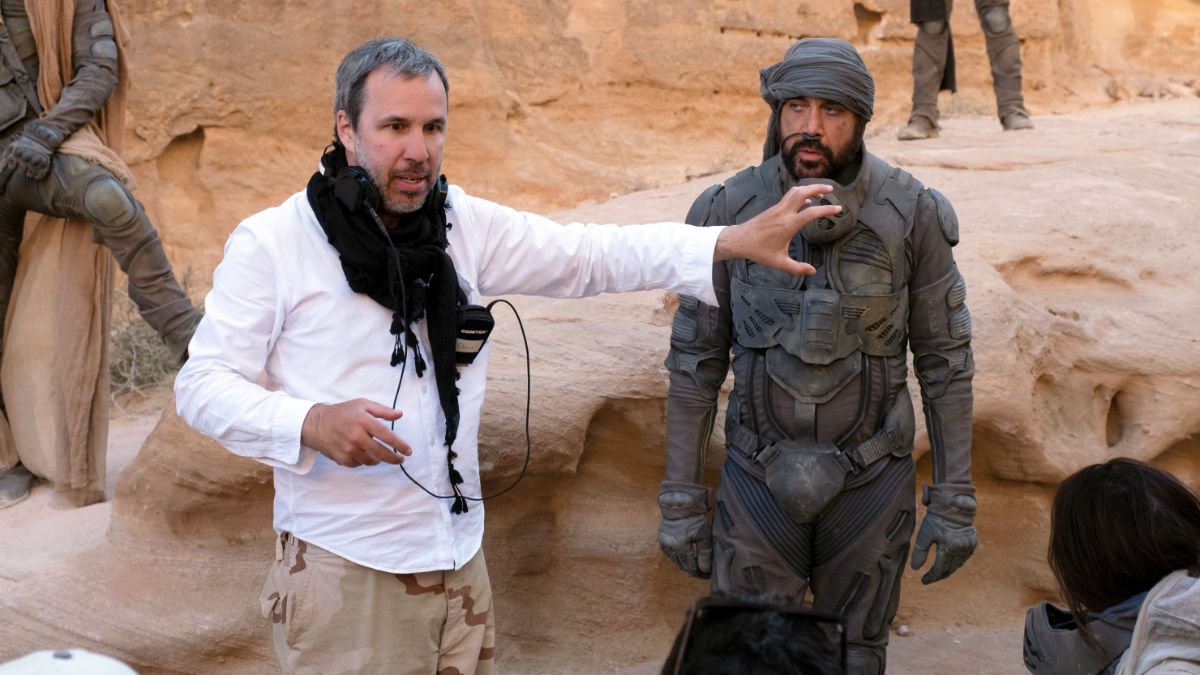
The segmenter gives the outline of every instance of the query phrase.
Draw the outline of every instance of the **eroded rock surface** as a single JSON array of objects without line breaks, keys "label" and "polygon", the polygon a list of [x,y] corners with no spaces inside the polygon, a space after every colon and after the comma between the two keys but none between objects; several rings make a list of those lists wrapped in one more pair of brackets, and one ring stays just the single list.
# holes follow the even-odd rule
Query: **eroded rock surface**
[{"label": "eroded rock surface", "polygon": [[[759,157],[767,109],[758,95],[758,69],[778,60],[797,37],[834,35],[856,44],[877,81],[876,129],[905,123],[910,108],[913,27],[905,0],[635,2],[631,0],[447,0],[433,4],[411,0],[375,0],[334,4],[309,0],[127,0],[122,5],[134,38],[126,155],[141,183],[140,192],[177,266],[194,270],[193,286],[204,287],[226,237],[239,220],[303,188],[332,132],[333,73],[342,55],[367,38],[390,33],[406,34],[439,54],[449,72],[451,114],[445,173],[478,195],[523,208],[556,209],[738,168]],[[1200,18],[1189,0],[1063,0],[1013,3],[1011,13],[1022,42],[1024,91],[1035,118],[1118,100],[1196,95],[1195,63],[1200,60]],[[951,19],[957,59],[958,94],[941,98],[944,115],[995,115],[995,104],[980,25],[972,3],[960,1]]]},{"label": "eroded rock surface", "polygon": [[[721,177],[689,178],[737,168],[757,159],[766,109],[757,97],[757,72],[801,35],[831,34],[856,41],[877,78],[880,95],[870,148],[951,197],[963,226],[958,258],[969,284],[978,362],[975,466],[980,492],[980,550],[960,574],[929,588],[909,573],[897,622],[910,626],[909,637],[894,637],[890,663],[895,672],[977,672],[985,660],[999,673],[1023,673],[1017,654],[1022,609],[1054,592],[1044,557],[1049,500],[1056,482],[1080,466],[1120,454],[1152,460],[1200,488],[1198,311],[1194,187],[1200,183],[1200,108],[1192,72],[1200,52],[1195,6],[1170,0],[1083,0],[1014,4],[1036,130],[1004,135],[994,120],[982,39],[969,2],[953,15],[961,81],[941,138],[911,145],[890,140],[907,113],[912,28],[904,1],[673,4],[451,0],[433,4],[359,2],[329,10],[327,3],[131,0],[122,4],[136,36],[129,155],[174,260],[204,283],[236,221],[302,187],[327,139],[333,70],[342,53],[376,32],[405,31],[443,56],[451,72],[452,127],[445,171],[471,192],[523,207],[556,208],[640,188],[667,185],[559,215],[620,222],[681,218],[694,195]],[[501,665],[506,672],[655,672],[688,603],[706,589],[670,566],[654,543],[666,376],[662,368],[673,300],[659,292],[571,301],[514,298],[530,331],[534,374],[531,472],[515,491],[490,505],[485,545],[496,590]],[[127,659],[143,672],[260,673],[274,670],[267,623],[258,616],[257,593],[271,556],[269,471],[197,436],[168,411],[106,505],[41,515],[38,536],[0,548],[0,661],[39,648],[79,645]],[[481,445],[491,489],[507,485],[523,461],[524,365],[516,324],[500,310]],[[1179,101],[1090,109],[1111,100],[1172,98]],[[20,517],[28,503],[0,513],[0,521]],[[722,459],[717,440],[709,468]]]}]

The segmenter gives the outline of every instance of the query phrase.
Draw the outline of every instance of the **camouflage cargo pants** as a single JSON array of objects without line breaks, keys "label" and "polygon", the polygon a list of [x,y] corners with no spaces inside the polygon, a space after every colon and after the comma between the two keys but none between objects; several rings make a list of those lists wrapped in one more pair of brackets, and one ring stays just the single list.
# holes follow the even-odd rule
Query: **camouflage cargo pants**
[{"label": "camouflage cargo pants", "polygon": [[495,637],[491,587],[482,550],[459,570],[404,574],[390,574],[354,564],[330,552],[284,533],[277,540],[275,561],[269,572],[260,598],[263,616],[272,622],[275,649],[284,673],[334,675],[339,673],[437,675],[491,675],[494,667]]}]

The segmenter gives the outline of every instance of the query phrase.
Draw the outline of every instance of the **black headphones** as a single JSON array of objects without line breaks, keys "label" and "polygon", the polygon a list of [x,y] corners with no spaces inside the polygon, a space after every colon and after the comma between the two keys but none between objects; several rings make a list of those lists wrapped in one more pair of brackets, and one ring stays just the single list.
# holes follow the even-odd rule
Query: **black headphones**
[{"label": "black headphones", "polygon": [[378,212],[381,206],[382,200],[379,190],[374,181],[366,170],[359,166],[347,165],[339,170],[333,180],[333,192],[336,199],[351,213],[361,213],[364,206],[372,211]]}]

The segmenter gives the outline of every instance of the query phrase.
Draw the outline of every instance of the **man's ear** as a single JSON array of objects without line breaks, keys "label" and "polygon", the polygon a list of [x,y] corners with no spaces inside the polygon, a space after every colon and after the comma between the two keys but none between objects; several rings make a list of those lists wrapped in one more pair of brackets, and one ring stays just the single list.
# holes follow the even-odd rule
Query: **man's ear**
[{"label": "man's ear", "polygon": [[354,129],[349,114],[344,110],[340,110],[336,113],[335,124],[335,129],[339,140],[344,147],[350,148],[354,147]]}]

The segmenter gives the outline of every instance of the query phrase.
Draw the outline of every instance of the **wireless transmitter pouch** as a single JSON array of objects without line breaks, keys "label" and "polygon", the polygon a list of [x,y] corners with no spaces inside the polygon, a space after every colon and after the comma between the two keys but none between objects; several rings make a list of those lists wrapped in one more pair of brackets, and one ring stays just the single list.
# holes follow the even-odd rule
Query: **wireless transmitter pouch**
[{"label": "wireless transmitter pouch", "polygon": [[494,327],[495,321],[489,308],[477,305],[463,305],[458,309],[455,363],[460,366],[472,364],[483,347]]}]

